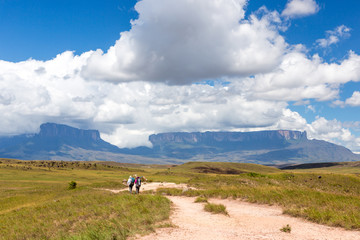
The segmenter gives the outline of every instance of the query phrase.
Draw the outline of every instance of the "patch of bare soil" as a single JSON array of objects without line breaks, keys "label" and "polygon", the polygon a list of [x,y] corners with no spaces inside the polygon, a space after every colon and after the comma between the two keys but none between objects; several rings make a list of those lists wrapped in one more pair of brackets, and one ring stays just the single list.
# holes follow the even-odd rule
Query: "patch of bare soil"
[{"label": "patch of bare soil", "polygon": [[[246,203],[238,200],[216,199],[210,199],[211,203],[221,204],[225,205],[230,216],[226,216],[221,214],[213,214],[203,210],[205,204],[199,203],[194,203],[195,198],[168,196],[174,205],[174,211],[171,217],[171,221],[178,228],[168,228],[158,229],[155,233],[135,239],[148,240],[194,239],[202,240],[219,239],[270,239],[277,240],[281,239],[312,240],[328,240],[332,239],[351,240],[360,239],[360,232],[356,231],[347,231],[343,229],[330,227],[308,222],[304,220],[283,215],[281,209],[276,207]],[[279,230],[288,224],[291,228],[291,233],[286,233]]]},{"label": "patch of bare soil", "polygon": [[[170,188],[187,189],[191,189],[191,187],[188,187],[187,184],[179,184],[167,182],[148,182],[150,183],[145,182],[141,185],[140,189],[140,193],[143,191],[155,190],[159,188]],[[118,193],[123,191],[127,191],[129,190],[127,186],[125,187],[127,188],[119,189],[101,189],[104,190],[110,191],[114,193]],[[133,188],[133,191],[135,191],[135,185]]]}]

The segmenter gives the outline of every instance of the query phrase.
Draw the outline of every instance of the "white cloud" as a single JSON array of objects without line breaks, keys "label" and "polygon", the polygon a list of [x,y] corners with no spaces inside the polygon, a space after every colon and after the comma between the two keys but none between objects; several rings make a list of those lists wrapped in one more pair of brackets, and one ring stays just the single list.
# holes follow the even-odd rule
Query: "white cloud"
[{"label": "white cloud", "polygon": [[307,109],[313,112],[314,114],[316,111],[316,110],[314,106],[310,105],[309,106],[308,104]]},{"label": "white cloud", "polygon": [[332,108],[333,107],[339,107],[344,108],[345,106],[345,102],[342,101],[338,99],[336,100],[331,103]]},{"label": "white cloud", "polygon": [[172,86],[161,83],[141,82],[140,81],[114,84],[106,81],[86,81],[81,77],[79,69],[83,68],[92,52],[78,56],[73,56],[71,52],[58,55],[55,59],[43,62],[32,60],[18,63],[0,62],[0,83],[1,95],[0,109],[3,114],[0,120],[0,135],[5,135],[23,133],[33,133],[37,131],[41,123],[51,121],[69,124],[76,127],[95,128],[99,130],[104,138],[122,147],[132,147],[140,145],[148,145],[148,135],[152,133],[176,131],[234,130],[235,129],[264,127],[275,124],[282,116],[287,104],[282,101],[247,100],[244,95],[244,91],[235,84],[210,86],[205,84],[196,84],[180,86]]},{"label": "white cloud", "polygon": [[355,91],[352,96],[344,101],[338,100],[333,101],[332,103],[334,106],[338,106],[342,108],[346,107],[347,106],[357,107],[360,106],[360,93],[359,91]]},{"label": "white cloud", "polygon": [[[97,91],[92,91],[92,83],[87,83],[79,76],[80,68],[86,63],[86,59],[89,55],[88,53],[78,56],[74,56],[72,52],[65,52],[46,62],[31,59],[23,62],[15,63],[0,61],[0,84],[1,98],[0,109],[4,114],[0,121],[1,126],[0,135],[34,132],[38,128],[40,124],[54,118],[61,117],[64,123],[69,119],[76,119],[87,118],[93,115],[94,107],[94,102],[86,102],[72,101],[72,99],[86,94],[98,95]],[[40,71],[36,70],[43,69]]]},{"label": "white cloud", "polygon": [[154,133],[153,131],[149,131],[146,129],[130,129],[126,127],[122,126],[120,126],[116,128],[113,131],[108,134],[101,134],[101,138],[115,145],[123,147],[131,148],[141,146],[152,147],[152,145],[148,138],[150,137],[148,136]]},{"label": "white cloud", "polygon": [[304,131],[304,130],[306,127],[307,122],[306,121],[299,113],[295,112],[292,111],[288,109],[284,109],[281,117],[275,125],[270,128],[271,129],[277,129],[281,130],[282,129],[295,130]]},{"label": "white cloud", "polygon": [[[309,130],[310,136],[326,140],[350,142],[353,136],[338,122],[320,118],[310,124],[298,113],[288,109],[288,100],[308,105],[314,100],[324,101],[337,99],[340,85],[350,81],[360,81],[360,56],[351,51],[347,58],[337,63],[325,63],[318,55],[308,58],[304,45],[288,46],[278,31],[282,24],[279,13],[263,9],[248,19],[244,19],[245,0],[216,0],[180,1],[144,0],[137,3],[136,9],[139,13],[139,19],[135,20],[130,31],[121,33],[120,39],[105,54],[100,50],[87,52],[79,56],[67,51],[48,61],[29,60],[17,63],[0,61],[0,135],[37,132],[41,123],[51,121],[67,124],[77,127],[99,129],[103,138],[121,147],[149,146],[148,134],[172,131],[204,131],[209,130],[238,131],[276,129]],[[214,86],[203,84],[190,84],[205,80],[219,80]],[[347,100],[346,104],[355,104],[358,97],[354,92],[353,97]]]},{"label": "white cloud", "polygon": [[322,117],[318,117],[316,120],[307,126],[307,131],[310,138],[312,138],[324,140],[347,147],[354,150],[360,150],[360,139],[353,135],[349,129],[344,127],[344,124],[337,120],[336,119],[332,120],[328,120]]},{"label": "white cloud", "polygon": [[348,105],[353,106],[360,106],[360,93],[359,91],[355,91],[351,97],[347,99],[346,99],[345,103]]},{"label": "white cloud", "polygon": [[306,16],[315,14],[320,10],[319,5],[313,0],[289,0],[286,6],[281,15],[290,18],[294,18]]},{"label": "white cloud", "polygon": [[264,99],[290,101],[302,101],[308,99],[315,99],[319,101],[326,101],[338,98],[340,84],[352,81],[360,81],[360,56],[350,51],[348,58],[339,63],[325,63],[318,55],[314,55],[310,60],[304,53],[297,51],[292,51],[285,55],[282,63],[270,73],[262,74],[258,74],[253,78],[247,79],[246,84],[248,97],[254,99]]},{"label": "white cloud", "polygon": [[339,26],[332,31],[328,31],[326,32],[327,38],[322,39],[318,39],[316,42],[320,47],[325,48],[329,47],[331,45],[338,43],[341,39],[350,37],[350,33],[349,33],[351,29],[345,26],[346,25],[343,25]]},{"label": "white cloud", "polygon": [[248,20],[244,19],[244,7],[247,0],[218,0],[214,1],[204,0],[190,1],[164,0],[149,0],[138,2],[135,7],[139,14],[139,18],[133,21],[131,29],[127,32],[122,32],[119,41],[105,53],[100,50],[93,52],[82,72],[85,78],[91,80],[106,80],[116,82],[132,81],[134,80],[160,82],[177,85],[187,84],[204,79],[213,79],[228,76],[243,76],[270,71],[280,63],[286,44],[282,36],[277,31],[272,23],[280,20],[275,13],[266,13],[260,19],[253,14]]}]

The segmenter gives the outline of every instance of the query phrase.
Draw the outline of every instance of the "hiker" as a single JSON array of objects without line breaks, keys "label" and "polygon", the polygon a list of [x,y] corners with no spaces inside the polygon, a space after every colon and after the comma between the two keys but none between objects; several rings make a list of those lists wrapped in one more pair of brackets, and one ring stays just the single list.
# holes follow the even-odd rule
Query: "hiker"
[{"label": "hiker", "polygon": [[140,189],[141,185],[141,177],[136,177],[135,182],[136,190],[136,194],[139,194]]},{"label": "hiker", "polygon": [[129,185],[129,189],[130,195],[132,193],[132,189],[134,185],[135,180],[136,179],[131,176],[129,176],[129,178],[127,182],[128,187]]}]

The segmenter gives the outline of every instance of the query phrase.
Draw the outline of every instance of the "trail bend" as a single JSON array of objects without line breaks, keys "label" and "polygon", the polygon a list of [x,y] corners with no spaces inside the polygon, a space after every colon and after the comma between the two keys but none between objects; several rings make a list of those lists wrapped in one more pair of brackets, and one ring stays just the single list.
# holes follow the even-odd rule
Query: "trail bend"
[{"label": "trail bend", "polygon": [[[360,231],[350,231],[340,228],[326,226],[307,221],[303,219],[284,215],[280,207],[256,204],[230,199],[209,199],[210,203],[222,204],[226,206],[229,216],[218,214],[214,214],[204,211],[204,203],[195,203],[195,197],[167,196],[173,202],[173,211],[170,217],[171,223],[177,227],[156,229],[156,232],[145,236],[138,235],[130,239],[151,240],[186,240],[190,239],[203,240],[220,240],[224,239],[255,240],[265,239],[272,240],[360,240]],[[148,190],[155,190],[161,187],[170,187],[183,189],[188,188],[185,184],[163,183],[147,183],[141,187],[141,191]],[[288,224],[291,228],[291,233],[286,233],[279,230]],[[128,189],[110,190],[116,193]]]},{"label": "trail bend", "polygon": [[[347,231],[343,229],[325,226],[306,221],[301,219],[283,215],[281,209],[276,207],[248,203],[237,200],[221,199],[210,199],[208,202],[225,205],[230,215],[214,214],[204,211],[204,207],[202,203],[194,203],[195,198],[189,197],[168,196],[173,203],[174,211],[170,219],[173,224],[178,227],[158,229],[156,232],[149,235],[136,238],[143,240],[152,240],[156,239],[161,240],[169,240],[174,239],[181,240],[196,239],[201,240],[238,239],[245,240],[266,239],[279,240],[281,239],[288,240],[292,239],[301,240],[360,240],[360,232],[356,231]],[[279,230],[288,224],[291,226],[291,233],[286,233]]]}]

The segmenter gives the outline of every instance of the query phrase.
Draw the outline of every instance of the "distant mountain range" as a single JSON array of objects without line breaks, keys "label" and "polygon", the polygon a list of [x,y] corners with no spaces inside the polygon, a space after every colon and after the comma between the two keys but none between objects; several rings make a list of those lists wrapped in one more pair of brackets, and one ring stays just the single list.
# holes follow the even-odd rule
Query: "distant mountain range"
[{"label": "distant mountain range", "polygon": [[119,148],[101,139],[99,132],[95,130],[83,130],[64,125],[52,123],[41,124],[39,133],[0,138],[0,157],[30,160],[36,159],[41,160],[76,160],[89,161],[98,160],[137,163],[183,163],[189,161],[212,161],[235,162],[247,162],[263,164],[283,164],[319,162],[329,162],[360,161],[360,155],[354,154],[347,148],[324,141],[316,140],[309,140],[305,132],[281,130],[275,131],[241,132],[198,132],[188,133],[184,132],[162,133],[150,136],[149,140],[152,144],[153,148],[139,147],[131,149],[125,148]]}]

